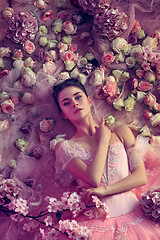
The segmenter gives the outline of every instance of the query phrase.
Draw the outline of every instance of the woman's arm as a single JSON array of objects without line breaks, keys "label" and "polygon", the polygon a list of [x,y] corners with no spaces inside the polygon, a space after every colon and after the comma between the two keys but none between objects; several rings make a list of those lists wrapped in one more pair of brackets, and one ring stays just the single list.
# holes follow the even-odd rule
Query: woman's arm
[{"label": "woman's arm", "polygon": [[107,156],[108,148],[109,143],[111,134],[110,130],[105,126],[104,119],[101,122],[101,123],[97,129],[96,127],[96,136],[98,144],[97,150],[94,158],[90,165],[88,166],[81,160],[77,157],[72,159],[69,163],[68,166],[68,170],[77,178],[82,180],[88,184],[94,187],[98,187],[100,183],[101,179],[104,169],[106,161]]},{"label": "woman's arm", "polygon": [[[91,195],[104,196],[111,195],[124,192],[132,189],[146,184],[147,180],[144,164],[142,161],[138,166],[134,168],[134,169],[130,175],[122,179],[117,182],[110,185],[106,188],[102,187],[89,189],[86,189],[85,192],[87,198]],[[116,130],[116,132],[119,137],[123,142],[126,148],[126,150],[131,147],[133,147],[135,143],[135,139],[133,134],[130,129],[126,126],[122,126],[122,127]],[[141,157],[140,155],[136,154],[136,158]]]}]

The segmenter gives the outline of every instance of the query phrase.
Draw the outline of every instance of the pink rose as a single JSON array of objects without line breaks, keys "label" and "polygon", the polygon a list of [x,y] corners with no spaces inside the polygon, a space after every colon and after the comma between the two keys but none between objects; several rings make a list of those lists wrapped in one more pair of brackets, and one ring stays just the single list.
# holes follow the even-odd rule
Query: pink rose
[{"label": "pink rose", "polygon": [[42,20],[45,21],[50,21],[54,18],[53,17],[54,14],[52,10],[48,10],[47,13],[46,11],[42,17]]},{"label": "pink rose", "polygon": [[67,35],[74,34],[75,34],[77,30],[77,26],[73,25],[72,22],[68,21],[65,21],[63,24],[63,29]]},{"label": "pink rose", "polygon": [[72,44],[69,46],[69,50],[73,52],[76,52],[78,48],[78,45],[76,44]]},{"label": "pink rose", "polygon": [[30,54],[31,54],[35,51],[35,47],[34,43],[29,40],[27,40],[23,45],[23,47],[24,51],[25,51]]},{"label": "pink rose", "polygon": [[8,120],[1,121],[0,119],[0,133],[8,129],[9,129],[10,124]]},{"label": "pink rose", "polygon": [[45,133],[46,132],[50,131],[54,123],[54,119],[43,119],[40,123],[40,130]]},{"label": "pink rose", "polygon": [[137,77],[142,78],[144,75],[145,71],[141,69],[137,69],[136,71],[136,75]]},{"label": "pink rose", "polygon": [[3,77],[7,76],[10,72],[9,70],[2,70],[0,73],[1,77]]},{"label": "pink rose", "polygon": [[151,83],[143,81],[141,81],[140,83],[139,81],[138,88],[139,91],[145,91],[143,92],[151,90],[153,87],[153,85]]},{"label": "pink rose", "polygon": [[68,50],[68,45],[64,43],[61,42],[57,44],[57,48],[61,51],[65,51]]},{"label": "pink rose", "polygon": [[145,71],[149,71],[151,68],[150,69],[150,65],[147,61],[143,61],[143,64],[142,62],[141,66]]},{"label": "pink rose", "polygon": [[105,64],[109,64],[113,62],[115,60],[115,56],[114,56],[113,52],[109,51],[111,52],[106,52],[108,53],[104,54],[102,58],[102,62]]},{"label": "pink rose", "polygon": [[34,100],[34,99],[33,95],[29,92],[25,92],[22,97],[21,99],[23,103],[28,104],[33,104]]},{"label": "pink rose", "polygon": [[55,73],[56,69],[56,64],[54,62],[50,61],[48,63],[47,61],[44,65],[43,63],[43,68],[44,72],[45,72],[52,75],[53,74]]},{"label": "pink rose", "polygon": [[13,53],[13,59],[16,60],[22,60],[23,56],[23,53],[21,49],[15,49]]},{"label": "pink rose", "polygon": [[66,62],[67,61],[74,60],[75,58],[75,53],[74,53],[71,51],[64,51],[60,53],[61,59]]},{"label": "pink rose", "polygon": [[103,88],[103,90],[107,97],[108,96],[113,97],[118,93],[117,90],[117,83],[116,82],[106,81],[106,83]]},{"label": "pink rose", "polygon": [[12,99],[7,99],[9,100],[5,100],[1,105],[2,110],[4,113],[11,114],[13,112],[15,104],[14,106],[14,103],[10,100]]}]

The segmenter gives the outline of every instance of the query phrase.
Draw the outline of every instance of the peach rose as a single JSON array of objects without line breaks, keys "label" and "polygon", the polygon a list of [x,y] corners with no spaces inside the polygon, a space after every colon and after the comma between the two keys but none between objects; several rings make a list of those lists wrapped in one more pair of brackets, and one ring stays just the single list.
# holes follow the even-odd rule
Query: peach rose
[{"label": "peach rose", "polygon": [[25,51],[30,54],[31,54],[35,51],[35,47],[34,43],[29,40],[27,40],[23,45],[23,47],[24,51]]},{"label": "peach rose", "polygon": [[106,52],[108,53],[104,54],[102,58],[102,62],[105,64],[109,64],[113,62],[115,60],[115,56],[114,56],[113,52],[109,51],[111,52]]},{"label": "peach rose", "polygon": [[14,104],[11,99],[7,99],[9,100],[5,100],[1,105],[2,110],[4,113],[11,114],[13,112],[15,104],[14,106]]}]

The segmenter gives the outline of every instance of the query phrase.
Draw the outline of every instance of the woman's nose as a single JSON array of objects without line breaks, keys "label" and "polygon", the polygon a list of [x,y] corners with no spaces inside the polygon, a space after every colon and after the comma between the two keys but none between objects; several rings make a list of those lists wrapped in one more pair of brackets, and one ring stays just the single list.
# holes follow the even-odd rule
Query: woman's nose
[{"label": "woman's nose", "polygon": [[75,101],[73,101],[73,107],[77,107],[78,105],[79,104]]}]

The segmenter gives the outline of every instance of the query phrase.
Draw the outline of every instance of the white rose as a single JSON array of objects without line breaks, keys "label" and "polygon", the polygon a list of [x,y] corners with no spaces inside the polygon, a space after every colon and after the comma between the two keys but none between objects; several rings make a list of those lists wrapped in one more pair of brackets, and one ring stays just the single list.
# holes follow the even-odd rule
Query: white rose
[{"label": "white rose", "polygon": [[126,40],[123,38],[118,37],[112,41],[111,46],[114,51],[118,53],[122,52],[120,51],[124,51],[124,50],[128,44]]},{"label": "white rose", "polygon": [[136,59],[137,61],[141,60],[143,52],[143,50],[142,46],[138,44],[139,45],[132,46],[132,48],[130,54],[130,55]]},{"label": "white rose", "polygon": [[157,38],[153,38],[148,36],[143,40],[142,45],[144,47],[148,46],[153,50],[155,50],[157,48],[158,42]]}]

